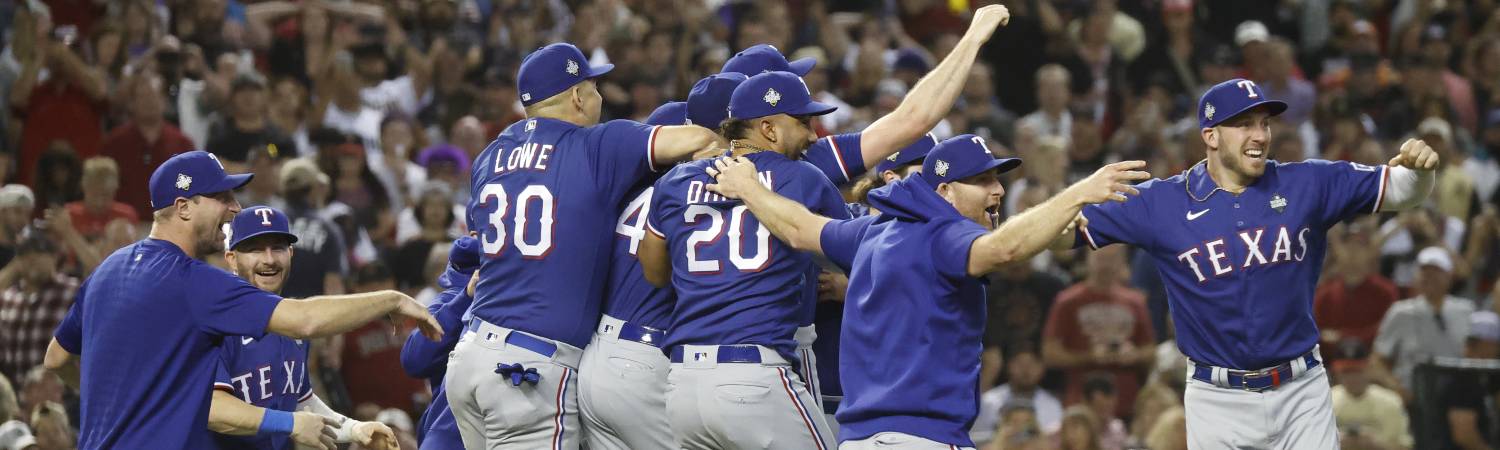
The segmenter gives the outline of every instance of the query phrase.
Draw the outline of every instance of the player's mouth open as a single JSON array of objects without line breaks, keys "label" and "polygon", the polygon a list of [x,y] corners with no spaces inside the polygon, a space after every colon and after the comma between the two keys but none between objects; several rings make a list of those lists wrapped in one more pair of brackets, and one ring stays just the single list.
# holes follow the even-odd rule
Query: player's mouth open
[{"label": "player's mouth open", "polygon": [[1252,158],[1265,159],[1265,153],[1264,149],[1246,149],[1244,152],[1245,155]]},{"label": "player's mouth open", "polygon": [[254,273],[258,276],[270,278],[278,275],[282,272],[281,268],[265,268],[261,269],[257,269]]}]

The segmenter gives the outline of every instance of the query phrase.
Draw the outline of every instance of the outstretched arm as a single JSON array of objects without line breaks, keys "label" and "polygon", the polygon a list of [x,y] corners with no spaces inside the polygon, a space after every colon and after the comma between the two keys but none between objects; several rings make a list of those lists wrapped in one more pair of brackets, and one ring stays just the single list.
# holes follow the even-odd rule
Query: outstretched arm
[{"label": "outstretched arm", "polygon": [[968,271],[971,276],[979,276],[989,273],[1010,262],[1026,259],[1054,244],[1059,234],[1077,217],[1083,205],[1126,200],[1126,194],[1134,195],[1140,193],[1129,183],[1149,179],[1150,175],[1146,172],[1137,170],[1145,167],[1145,161],[1123,161],[1105,166],[1052,198],[1008,220],[996,229],[974,241],[970,251]]},{"label": "outstretched arm", "polygon": [[334,440],[338,443],[357,443],[366,448],[384,449],[393,450],[398,449],[397,440],[392,430],[382,423],[353,420],[331,409],[317,395],[309,395],[307,399],[298,403],[298,411],[312,413],[331,421]]},{"label": "outstretched arm", "polygon": [[718,183],[705,186],[708,190],[743,201],[753,215],[777,238],[797,249],[823,254],[820,241],[823,226],[833,219],[812,213],[804,205],[779,195],[759,181],[754,164],[745,157],[719,158],[707,171]]},{"label": "outstretched arm", "polygon": [[[473,300],[472,296],[467,290],[457,294],[447,301],[433,304],[427,309],[442,327],[443,338],[435,342],[427,339],[419,334],[419,330],[412,330],[401,352],[400,361],[403,368],[408,375],[419,378],[430,378],[441,375],[445,369],[448,355],[455,347],[463,328],[462,316],[471,307]],[[479,279],[477,270],[470,278],[470,286]]]},{"label": "outstretched arm", "polygon": [[267,326],[267,331],[299,339],[329,336],[349,331],[384,315],[415,320],[418,327],[429,339],[439,340],[443,333],[442,328],[420,303],[398,291],[387,290],[367,293],[313,297],[304,300],[284,299],[277,305]]},{"label": "outstretched arm", "polygon": [[916,140],[929,131],[950,112],[955,101],[962,91],[978,51],[998,27],[1008,23],[1010,15],[1005,6],[989,5],[976,11],[970,27],[954,48],[934,69],[915,84],[895,110],[877,120],[864,130],[860,143],[863,160],[866,167],[873,167],[891,154]]},{"label": "outstretched arm", "polygon": [[690,159],[697,152],[714,151],[727,148],[727,142],[714,131],[700,126],[690,125],[679,125],[677,126],[662,126],[657,129],[652,139],[652,162],[655,167],[662,168],[669,167],[673,164]]},{"label": "outstretched arm", "polygon": [[[207,426],[209,430],[220,434],[246,436],[261,434],[282,433],[288,434],[300,448],[309,448],[333,450],[337,448],[332,427],[332,421],[308,412],[292,412],[269,410],[245,402],[231,393],[215,389],[212,396]],[[274,425],[264,420],[277,415],[291,418],[289,424]]]},{"label": "outstretched arm", "polygon": [[1401,211],[1420,205],[1429,195],[1435,181],[1435,171],[1440,163],[1438,154],[1424,141],[1409,138],[1400,148],[1399,153],[1388,162],[1388,177],[1384,201],[1380,206],[1380,211],[1385,212]]}]

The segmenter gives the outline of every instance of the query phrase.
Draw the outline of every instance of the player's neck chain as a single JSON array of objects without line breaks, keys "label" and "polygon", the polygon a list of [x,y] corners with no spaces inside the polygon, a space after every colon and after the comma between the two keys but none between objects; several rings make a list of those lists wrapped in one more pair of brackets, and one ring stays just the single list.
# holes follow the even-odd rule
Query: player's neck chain
[{"label": "player's neck chain", "polygon": [[735,140],[730,142],[732,152],[736,150],[745,150],[745,153],[766,152],[772,152],[772,150],[748,144],[740,140]]}]

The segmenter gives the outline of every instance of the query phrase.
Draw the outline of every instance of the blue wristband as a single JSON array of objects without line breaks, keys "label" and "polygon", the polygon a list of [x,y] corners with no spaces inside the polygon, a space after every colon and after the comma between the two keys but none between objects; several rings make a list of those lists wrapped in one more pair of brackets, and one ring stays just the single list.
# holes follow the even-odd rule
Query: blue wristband
[{"label": "blue wristband", "polygon": [[266,408],[258,430],[258,434],[288,434],[294,430],[294,418],[293,413]]}]

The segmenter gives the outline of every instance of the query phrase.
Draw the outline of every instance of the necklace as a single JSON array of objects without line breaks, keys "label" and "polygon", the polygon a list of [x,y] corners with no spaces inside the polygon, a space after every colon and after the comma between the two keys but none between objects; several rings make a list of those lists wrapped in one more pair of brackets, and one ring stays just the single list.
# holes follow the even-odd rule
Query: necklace
[{"label": "necklace", "polygon": [[738,149],[748,150],[747,153],[762,152],[770,152],[772,150],[744,143],[743,141],[737,140],[731,142],[731,151]]}]

